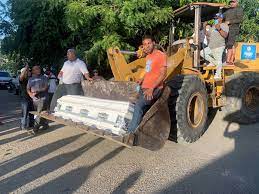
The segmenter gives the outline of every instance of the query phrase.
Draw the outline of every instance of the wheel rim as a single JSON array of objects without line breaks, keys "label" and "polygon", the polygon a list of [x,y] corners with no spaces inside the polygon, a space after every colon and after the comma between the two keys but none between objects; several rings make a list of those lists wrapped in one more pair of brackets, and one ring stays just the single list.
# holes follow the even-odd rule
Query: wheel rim
[{"label": "wheel rim", "polygon": [[250,87],[246,90],[244,98],[245,105],[248,110],[255,112],[257,109],[258,111],[259,105],[259,88],[257,87],[254,86]]},{"label": "wheel rim", "polygon": [[203,98],[201,94],[197,92],[197,93],[192,94],[192,95],[189,99],[187,109],[187,116],[189,125],[193,128],[197,128],[201,123],[203,119],[205,112],[205,106]]}]

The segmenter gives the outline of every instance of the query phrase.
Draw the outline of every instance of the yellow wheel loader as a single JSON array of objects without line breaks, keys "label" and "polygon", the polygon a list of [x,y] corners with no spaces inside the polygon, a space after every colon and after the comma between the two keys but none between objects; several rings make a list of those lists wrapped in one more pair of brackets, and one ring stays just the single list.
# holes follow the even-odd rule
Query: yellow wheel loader
[{"label": "yellow wheel loader", "polygon": [[[119,143],[125,146],[130,147],[134,145],[143,147],[150,150],[157,150],[162,148],[169,135],[174,136],[179,143],[190,143],[194,142],[200,138],[208,127],[208,114],[209,110],[223,107],[227,113],[226,118],[234,122],[250,124],[259,121],[259,43],[244,43],[240,42],[236,43],[235,66],[224,66],[222,70],[222,79],[218,80],[214,79],[216,68],[203,65],[204,61],[200,55],[200,51],[203,49],[200,40],[200,31],[202,22],[212,19],[216,13],[224,11],[227,7],[223,4],[213,3],[192,3],[175,10],[172,24],[169,35],[169,45],[166,52],[168,57],[168,67],[164,90],[161,96],[145,114],[142,121],[134,134],[119,136],[78,123],[76,123],[68,119],[64,119],[42,113],[34,113],[51,120],[67,125],[74,126],[101,137],[106,138]],[[82,85],[85,96],[112,100],[129,101],[135,101],[137,96],[135,81],[143,77],[145,70],[145,59],[140,48],[137,52],[123,51],[118,48],[109,48],[107,52],[108,57],[115,81],[100,81],[92,83],[83,80]],[[174,33],[179,23],[186,23],[193,24],[194,31],[193,32],[194,36],[179,40],[174,41]],[[141,57],[131,63],[127,62],[125,55],[133,54]]]}]

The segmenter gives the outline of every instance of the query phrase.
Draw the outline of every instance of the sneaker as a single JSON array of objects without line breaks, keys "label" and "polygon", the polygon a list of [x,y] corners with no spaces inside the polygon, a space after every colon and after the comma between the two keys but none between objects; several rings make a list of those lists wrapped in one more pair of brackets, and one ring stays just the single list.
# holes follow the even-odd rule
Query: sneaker
[{"label": "sneaker", "polygon": [[39,130],[46,130],[50,127],[49,126],[48,124],[45,124],[41,126],[40,125]]},{"label": "sneaker", "polygon": [[39,132],[41,130],[39,128],[33,127],[32,130],[33,133],[35,134]]}]

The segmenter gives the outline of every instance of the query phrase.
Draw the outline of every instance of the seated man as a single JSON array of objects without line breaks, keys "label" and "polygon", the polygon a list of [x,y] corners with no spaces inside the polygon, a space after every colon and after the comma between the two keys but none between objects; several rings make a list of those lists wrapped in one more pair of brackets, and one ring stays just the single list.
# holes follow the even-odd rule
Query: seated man
[{"label": "seated man", "polygon": [[[229,28],[227,24],[223,23],[223,14],[219,13],[217,14],[216,15],[215,22],[213,26],[209,28],[209,31],[205,30],[205,33],[209,40],[209,42],[208,47],[201,51],[201,56],[210,63],[209,66],[215,66],[216,64],[217,68],[216,73],[214,78],[217,79],[221,79],[221,74],[223,62],[222,61],[223,53],[225,49],[225,40],[228,36]],[[206,24],[207,23],[203,24],[206,25]]]},{"label": "seated man", "polygon": [[[41,70],[40,66],[36,65],[32,67],[32,76],[28,81],[27,88],[27,92],[32,100],[33,102],[34,110],[35,110],[39,113],[42,111],[47,110],[48,104],[48,78],[45,76],[41,75]],[[37,116],[35,119],[34,130],[42,129],[46,129],[48,126],[47,120],[43,118]]]},{"label": "seated man", "polygon": [[81,80],[83,75],[87,80],[91,81],[94,79],[90,78],[88,70],[85,63],[81,60],[77,58],[75,49],[69,49],[67,52],[67,57],[68,59],[64,64],[58,76],[59,80],[60,78],[62,82],[63,83],[58,86],[56,91],[53,96],[52,99],[50,106],[50,112],[53,112],[55,107],[56,107],[57,102],[57,98],[58,99],[65,95],[82,95],[83,93],[81,85]]},{"label": "seated man", "polygon": [[140,123],[144,114],[150,107],[159,97],[161,93],[163,86],[163,82],[166,76],[167,70],[167,59],[166,54],[160,51],[155,48],[155,42],[151,36],[144,37],[142,42],[143,44],[143,49],[146,55],[146,72],[143,79],[137,82],[141,85],[139,92],[139,98],[136,102],[132,120],[128,128],[128,133],[134,133],[137,127]]}]

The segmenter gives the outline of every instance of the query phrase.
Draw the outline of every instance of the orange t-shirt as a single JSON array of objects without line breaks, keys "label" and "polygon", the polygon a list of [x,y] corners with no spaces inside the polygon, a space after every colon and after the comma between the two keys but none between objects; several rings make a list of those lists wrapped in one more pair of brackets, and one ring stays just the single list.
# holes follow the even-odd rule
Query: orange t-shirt
[{"label": "orange t-shirt", "polygon": [[[167,59],[166,54],[160,51],[161,50],[157,50],[153,52],[153,53],[146,56],[146,71],[142,85],[143,90],[144,89],[151,88],[155,88],[154,84],[155,84],[155,81],[159,78],[160,74],[160,69],[164,67],[167,67]],[[156,87],[156,88],[163,87],[163,81]]]}]

